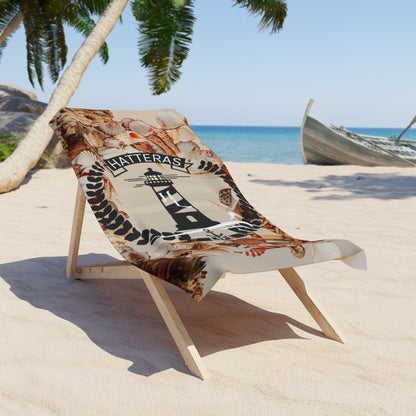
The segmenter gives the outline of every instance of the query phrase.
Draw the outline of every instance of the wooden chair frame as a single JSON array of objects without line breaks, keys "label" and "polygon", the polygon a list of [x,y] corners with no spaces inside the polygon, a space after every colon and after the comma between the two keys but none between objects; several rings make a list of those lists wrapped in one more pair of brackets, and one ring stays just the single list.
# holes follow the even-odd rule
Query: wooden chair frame
[{"label": "wooden chair frame", "polygon": [[[72,228],[71,237],[66,269],[66,274],[69,279],[77,278],[82,280],[95,279],[143,279],[145,284],[170,332],[190,372],[203,380],[209,376],[207,369],[168,295],[159,278],[155,277],[127,262],[123,261],[85,266],[77,266],[77,261],[86,201],[86,196],[78,184]],[[306,308],[327,337],[343,343],[345,339],[327,314],[313,297],[298,273],[293,268],[279,269],[280,273]]]}]

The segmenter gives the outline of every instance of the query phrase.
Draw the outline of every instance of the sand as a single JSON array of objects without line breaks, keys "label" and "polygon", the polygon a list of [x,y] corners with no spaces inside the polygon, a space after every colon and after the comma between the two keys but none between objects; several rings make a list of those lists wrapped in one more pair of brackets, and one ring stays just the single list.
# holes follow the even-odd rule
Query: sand
[{"label": "sand", "polygon": [[[306,239],[339,238],[349,239],[367,251],[368,271],[355,270],[338,261],[300,267],[298,271],[316,297],[348,338],[347,345],[327,339],[277,272],[247,275],[230,275],[220,281],[199,305],[173,285],[165,286],[212,376],[203,382],[189,373],[142,281],[113,280],[84,282],[67,280],[64,273],[76,187],[76,177],[70,169],[36,171],[15,191],[0,195],[0,415],[357,415],[415,415],[416,409],[416,170],[411,168],[367,168],[351,166],[329,167],[228,163],[230,170],[244,194],[260,212],[293,236]],[[85,264],[119,258],[88,210],[85,219],[80,261]]]}]

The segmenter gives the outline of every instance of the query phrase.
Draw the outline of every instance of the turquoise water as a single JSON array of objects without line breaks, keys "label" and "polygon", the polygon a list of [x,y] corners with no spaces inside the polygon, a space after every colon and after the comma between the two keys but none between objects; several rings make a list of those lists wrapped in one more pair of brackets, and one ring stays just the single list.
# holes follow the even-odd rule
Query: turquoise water
[{"label": "turquoise water", "polygon": [[[266,127],[244,126],[192,126],[192,129],[199,138],[219,156],[225,161],[244,162],[253,162],[287,164],[303,164],[300,148],[300,127]],[[403,128],[360,128],[346,127],[350,130],[358,133],[384,137],[397,136],[403,131]],[[407,139],[416,140],[416,129],[412,129],[407,132],[403,138]]]}]

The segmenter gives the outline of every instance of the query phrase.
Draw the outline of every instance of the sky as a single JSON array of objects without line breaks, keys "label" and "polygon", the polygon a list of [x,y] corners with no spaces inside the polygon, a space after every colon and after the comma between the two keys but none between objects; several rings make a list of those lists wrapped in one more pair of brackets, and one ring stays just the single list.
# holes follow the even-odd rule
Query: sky
[{"label": "sky", "polygon": [[[157,97],[151,94],[144,68],[140,67],[137,44],[138,37],[136,25],[129,4],[123,14],[123,23],[118,23],[108,38],[110,61],[104,66],[97,57],[92,61],[68,106],[86,108],[148,110],[162,108],[173,108],[181,112],[194,125],[237,125],[300,126],[309,98],[316,100],[310,114],[324,122],[353,127],[405,127],[416,114],[416,22],[416,2],[412,0],[353,0],[345,1],[323,0],[288,0],[288,14],[282,30],[274,35],[257,31],[259,18],[248,14],[245,8],[233,7],[233,0],[195,0],[196,21],[190,53],[182,68],[182,79],[167,93]],[[21,27],[9,42],[0,61],[0,82],[19,86],[34,91],[40,101],[48,102],[54,87],[50,82],[45,82],[44,90],[32,87],[27,78],[24,31]],[[69,48],[68,63],[82,42],[82,37],[71,31],[67,31],[67,41]]]}]

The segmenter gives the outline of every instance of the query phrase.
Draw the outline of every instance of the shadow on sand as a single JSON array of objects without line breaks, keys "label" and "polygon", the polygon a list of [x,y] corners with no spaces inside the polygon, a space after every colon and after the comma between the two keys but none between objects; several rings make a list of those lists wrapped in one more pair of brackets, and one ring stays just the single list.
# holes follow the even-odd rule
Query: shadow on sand
[{"label": "shadow on sand", "polygon": [[[355,198],[397,199],[405,199],[416,195],[416,176],[405,176],[396,174],[359,173],[352,175],[328,175],[320,180],[313,179],[302,181],[269,180],[255,179],[250,182],[271,186],[288,186],[297,187],[305,189],[309,192],[315,194],[314,199],[337,200],[343,200]],[[332,195],[327,193],[333,192]]]},{"label": "shadow on sand", "polygon": [[[189,373],[143,282],[139,280],[97,280],[93,281],[67,280],[64,274],[66,257],[42,257],[13,262],[0,265],[0,275],[10,286],[10,290],[19,298],[30,303],[34,307],[49,311],[59,317],[73,323],[85,332],[92,342],[107,352],[115,356],[133,362],[128,371],[146,376],[171,368]],[[201,303],[197,303],[179,289],[169,284],[164,284],[170,297],[197,347],[202,357],[220,351],[270,340],[301,338],[291,328],[289,324],[315,336],[325,337],[321,332],[282,314],[270,312],[252,305],[232,295],[214,291],[210,292]],[[79,264],[90,264],[116,260],[110,256],[90,254],[79,257]]]}]

